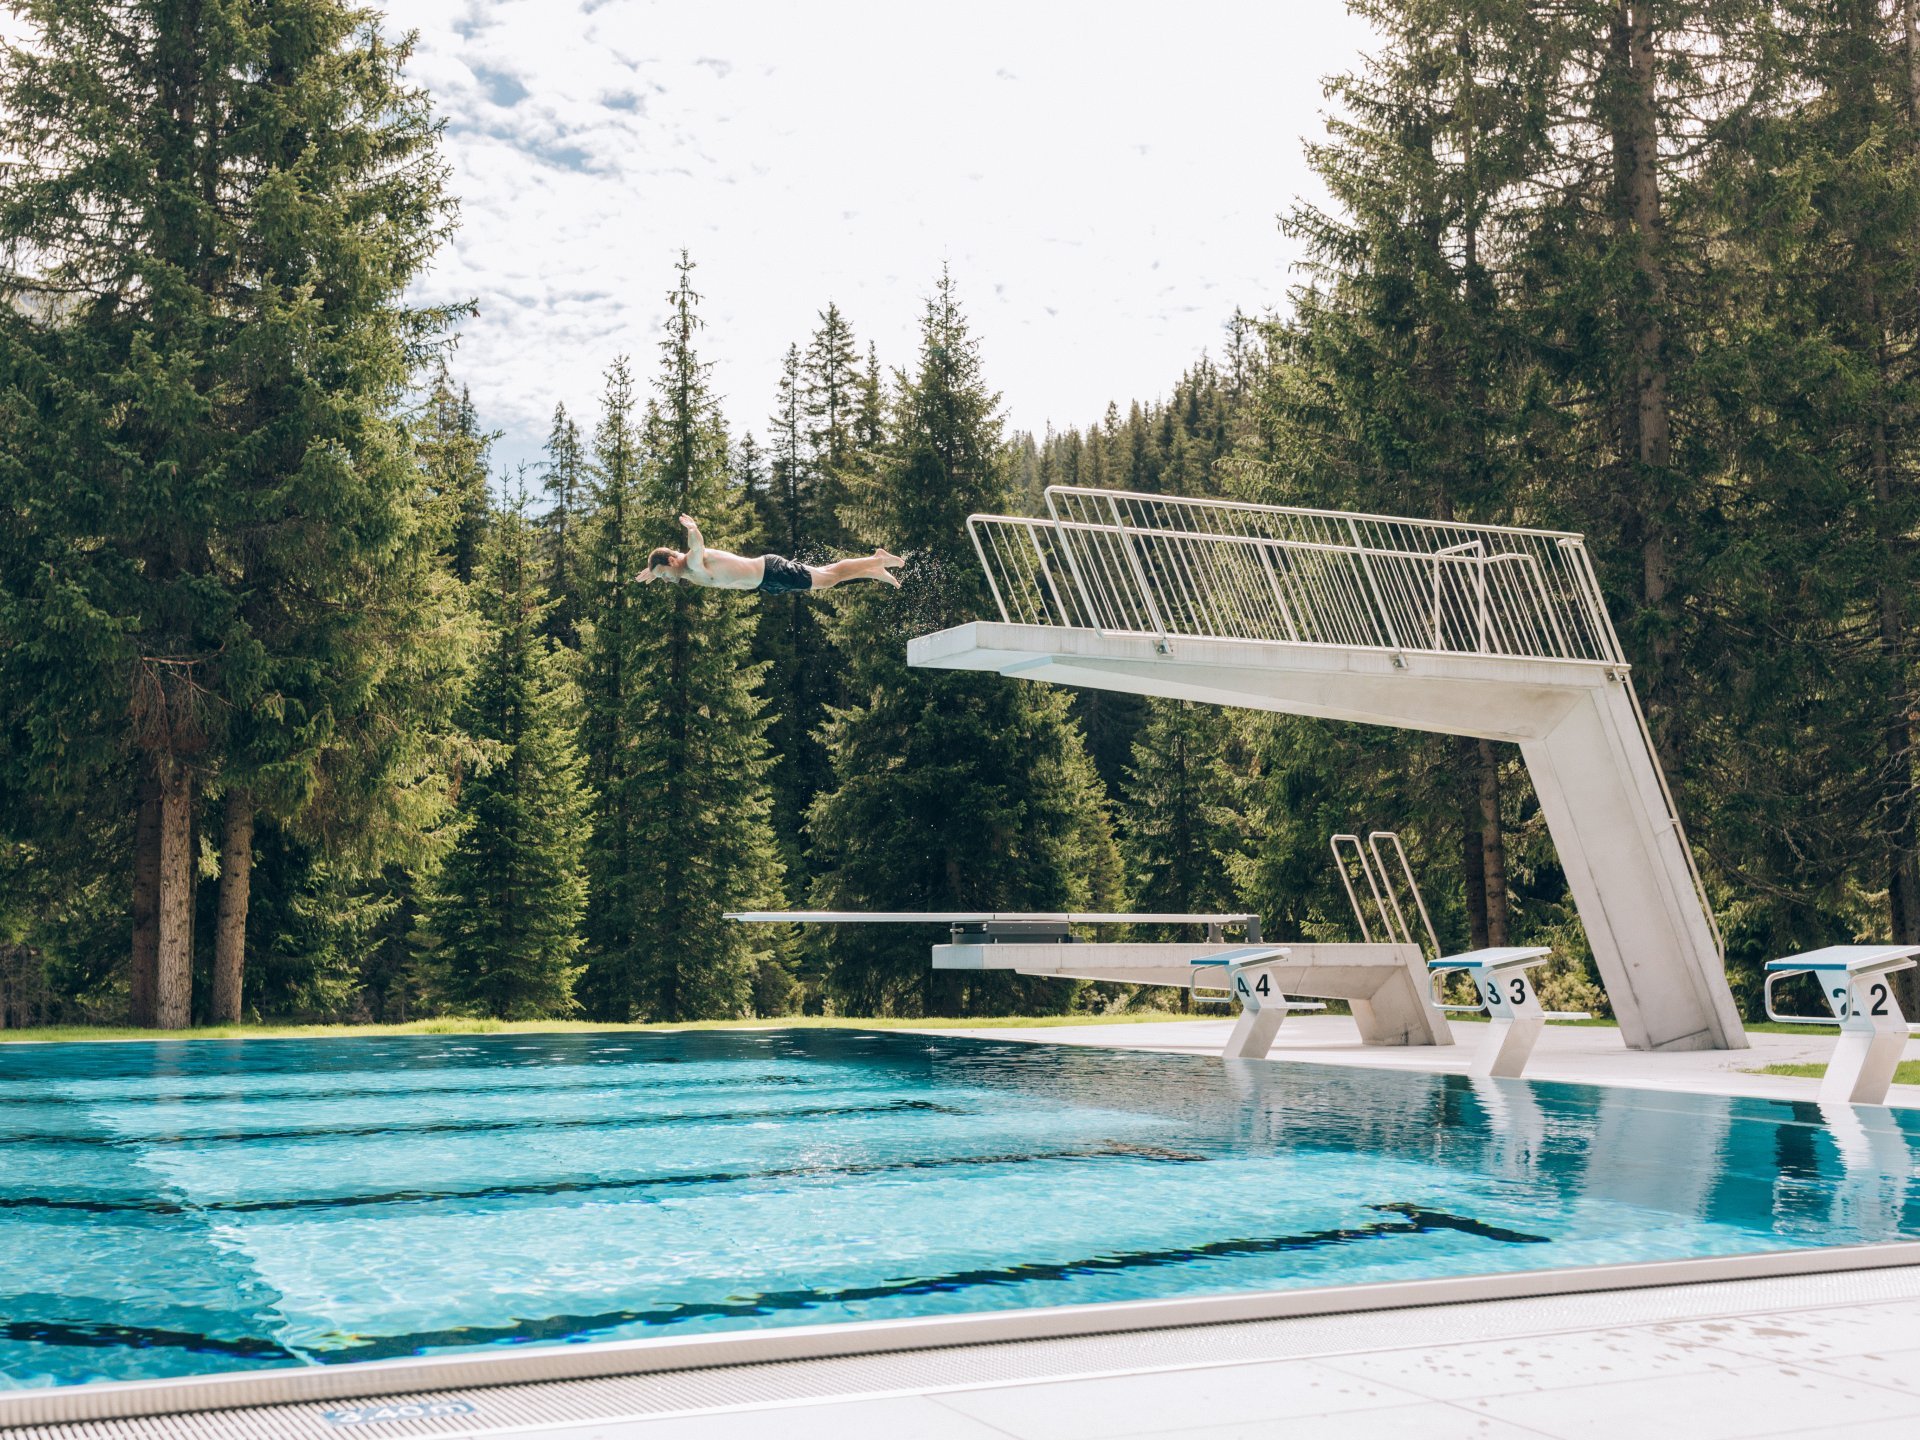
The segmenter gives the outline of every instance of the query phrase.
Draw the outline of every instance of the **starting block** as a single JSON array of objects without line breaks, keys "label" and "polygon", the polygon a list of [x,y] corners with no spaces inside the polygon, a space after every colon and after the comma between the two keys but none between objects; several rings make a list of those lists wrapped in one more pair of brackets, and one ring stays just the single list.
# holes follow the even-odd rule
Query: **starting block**
[{"label": "starting block", "polygon": [[1218,997],[1200,997],[1200,981],[1195,975],[1194,996],[1224,1004],[1229,996],[1239,999],[1241,1012],[1222,1052],[1223,1058],[1265,1059],[1282,1022],[1290,1011],[1325,1010],[1323,1003],[1291,1001],[1281,991],[1271,970],[1291,954],[1290,947],[1266,945],[1242,948],[1192,961],[1194,968],[1218,967],[1224,970],[1226,985]]},{"label": "starting block", "polygon": [[[1834,1025],[1841,1031],[1818,1095],[1820,1103],[1883,1105],[1910,1031],[1893,990],[1890,975],[1915,966],[1920,946],[1835,946],[1769,961],[1763,994],[1767,1017],[1777,1022]],[[1799,973],[1812,973],[1819,982],[1832,1016],[1805,1016],[1779,1013],[1773,999],[1776,982]]]},{"label": "starting block", "polygon": [[[1587,1012],[1544,1012],[1525,973],[1551,956],[1551,947],[1497,947],[1429,960],[1428,967],[1438,1009],[1454,1012],[1484,1012],[1488,1015],[1490,1032],[1467,1071],[1473,1077],[1520,1077],[1547,1019],[1589,1019]],[[1437,992],[1443,977],[1462,972],[1473,980],[1477,1002],[1471,1005],[1448,1005],[1440,1003]]]}]

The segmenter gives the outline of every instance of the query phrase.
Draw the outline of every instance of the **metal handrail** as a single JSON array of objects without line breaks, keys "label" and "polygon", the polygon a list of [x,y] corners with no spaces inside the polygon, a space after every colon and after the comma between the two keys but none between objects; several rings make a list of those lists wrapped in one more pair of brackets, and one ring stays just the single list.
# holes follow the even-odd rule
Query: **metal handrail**
[{"label": "metal handrail", "polygon": [[1624,663],[1578,538],[1560,532],[1056,486],[1045,491],[1047,517],[975,515],[968,531],[1003,620],[1060,625],[1170,640],[1185,636],[1516,658]]},{"label": "metal handrail", "polygon": [[1400,905],[1387,863],[1380,851],[1380,841],[1389,841],[1398,859],[1402,877],[1415,906],[1435,959],[1443,953],[1436,930],[1398,832],[1376,830],[1369,833],[1367,844],[1385,884],[1404,938],[1410,942],[1412,933]]},{"label": "metal handrail", "polygon": [[1278,515],[1319,518],[1339,522],[1372,522],[1443,531],[1469,529],[1479,532],[1553,540],[1569,539],[1578,541],[1584,538],[1578,533],[1550,529],[1448,521],[1372,513],[1269,504],[1247,501],[1224,501],[1215,498],[1139,492],[1093,487],[1055,485],[1046,487],[1043,494],[1051,518],[1057,518],[1056,499],[1067,495],[1119,500],[1147,500],[1164,505],[1214,509],[1221,508]]}]

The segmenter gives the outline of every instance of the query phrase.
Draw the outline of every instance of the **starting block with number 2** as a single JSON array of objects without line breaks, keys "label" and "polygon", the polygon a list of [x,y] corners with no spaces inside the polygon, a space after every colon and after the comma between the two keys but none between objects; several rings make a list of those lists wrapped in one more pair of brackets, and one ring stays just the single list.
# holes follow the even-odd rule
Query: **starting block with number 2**
[{"label": "starting block with number 2", "polygon": [[[1841,1032],[1817,1097],[1823,1103],[1884,1104],[1910,1030],[1893,990],[1890,975],[1915,966],[1920,946],[1901,945],[1831,946],[1767,962],[1763,996],[1768,1019],[1788,1023],[1836,1025]],[[1798,973],[1810,973],[1818,981],[1832,1017],[1791,1015],[1776,1011],[1773,988],[1782,979]]]}]

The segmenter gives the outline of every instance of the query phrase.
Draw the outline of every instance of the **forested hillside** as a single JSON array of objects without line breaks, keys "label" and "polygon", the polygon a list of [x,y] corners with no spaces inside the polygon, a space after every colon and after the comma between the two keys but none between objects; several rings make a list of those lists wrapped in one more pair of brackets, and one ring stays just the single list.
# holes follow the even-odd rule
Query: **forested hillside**
[{"label": "forested hillside", "polygon": [[[1218,350],[1078,429],[1010,434],[957,283],[930,268],[917,350],[883,357],[826,294],[813,333],[793,336],[776,394],[717,402],[706,375],[697,266],[659,274],[669,324],[607,362],[600,395],[557,395],[544,465],[504,476],[460,378],[459,311],[413,305],[411,288],[457,220],[430,106],[372,12],[334,0],[286,0],[182,20],[157,0],[15,3],[32,36],[0,61],[0,1022],[191,1023],[240,1017],[403,1019],[438,1013],[666,1020],[779,1013],[976,1013],[1164,1003],[1151,993],[929,972],[923,934],[796,935],[726,925],[723,910],[748,907],[1258,909],[1273,933],[1345,936],[1327,834],[1387,824],[1407,833],[1445,940],[1556,944],[1549,1005],[1603,1006],[1527,776],[1508,747],[906,668],[907,637],[989,612],[963,521],[972,510],[1032,511],[1047,484],[1081,484],[1584,531],[1717,907],[1743,1003],[1767,955],[1860,936],[1920,942],[1915,625],[1920,624],[1920,1],[1358,0],[1376,44],[1328,86],[1330,125],[1310,151],[1332,201],[1277,217],[1307,260],[1282,313],[1225,317]],[[686,509],[717,546],[817,560],[882,544],[909,556],[904,585],[775,598],[630,583]],[[1249,181],[1248,226],[1275,203]]]}]

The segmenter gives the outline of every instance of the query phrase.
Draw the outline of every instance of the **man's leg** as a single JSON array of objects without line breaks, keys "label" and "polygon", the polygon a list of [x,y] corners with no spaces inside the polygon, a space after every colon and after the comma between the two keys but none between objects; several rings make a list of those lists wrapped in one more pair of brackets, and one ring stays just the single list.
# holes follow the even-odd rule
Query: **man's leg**
[{"label": "man's leg", "polygon": [[827,589],[849,580],[862,579],[878,580],[898,587],[901,581],[887,570],[887,565],[901,563],[898,558],[881,549],[868,557],[852,557],[833,562],[827,565],[811,567],[814,589]]}]

